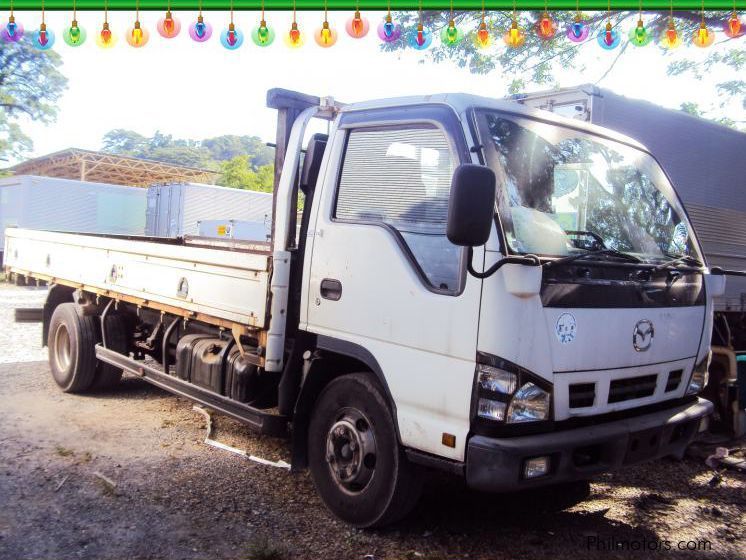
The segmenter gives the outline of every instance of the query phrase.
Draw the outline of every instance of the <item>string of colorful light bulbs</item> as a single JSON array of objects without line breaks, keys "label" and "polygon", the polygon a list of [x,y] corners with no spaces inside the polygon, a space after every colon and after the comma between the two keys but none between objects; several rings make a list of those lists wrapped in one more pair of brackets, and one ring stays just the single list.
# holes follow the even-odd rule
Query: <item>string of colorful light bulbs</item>
[{"label": "string of colorful light bulbs", "polygon": [[[422,0],[418,0],[418,21],[415,28],[405,34],[401,26],[395,22],[391,12],[391,0],[387,0],[387,11],[377,28],[378,37],[387,44],[402,40],[410,47],[417,50],[426,50],[433,44],[433,34],[425,25]],[[606,0],[606,22],[596,36],[597,43],[603,50],[615,50],[622,42],[621,32],[612,22],[612,1]],[[581,43],[590,39],[591,27],[584,17],[580,5],[580,0],[576,0],[574,19],[565,25],[564,35],[572,43]],[[669,0],[668,26],[656,40],[660,47],[667,50],[675,49],[686,43],[675,23],[674,0]],[[541,40],[548,41],[555,38],[562,24],[551,17],[548,0],[544,0],[543,10],[533,30]],[[253,44],[266,48],[274,42],[277,33],[266,21],[265,0],[261,0],[261,17],[250,34]],[[47,28],[45,0],[41,0],[41,21],[38,29],[30,34],[30,41],[37,50],[51,49],[55,42],[55,32]],[[245,35],[234,22],[234,0],[230,0],[230,21],[220,35],[220,42],[226,49],[235,50],[242,46]],[[526,42],[526,32],[519,25],[516,0],[512,0],[511,24],[502,37],[507,48],[518,48]],[[360,0],[355,0],[353,15],[346,21],[345,30],[351,39],[361,39],[369,33],[370,25],[369,20],[360,13]],[[454,17],[454,0],[449,0],[449,23],[441,30],[440,39],[443,46],[454,47],[463,41],[467,35],[456,24]],[[328,0],[323,0],[324,19],[313,35],[316,44],[323,48],[331,47],[337,42],[338,33],[328,20]],[[72,0],[72,22],[62,33],[64,42],[72,48],[86,43],[87,33],[77,20],[77,0]],[[7,43],[19,42],[25,38],[24,27],[16,18],[14,11],[14,0],[10,0],[10,12],[7,22],[0,29],[0,40]],[[716,32],[707,25],[705,15],[705,0],[701,0],[701,23],[687,42],[699,48],[707,48],[715,42]],[[149,42],[149,32],[139,23],[140,0],[134,0],[135,23],[126,31],[125,38],[130,47],[141,48]],[[212,25],[206,21],[202,11],[202,0],[198,0],[198,17],[189,25],[188,33],[193,42],[204,43],[212,37]],[[642,0],[640,0],[638,24],[628,33],[628,40],[634,47],[648,46],[656,38],[645,26]],[[156,28],[161,38],[172,39],[180,34],[181,24],[171,11],[171,0],[166,0],[165,15],[158,22]],[[746,20],[738,13],[736,0],[733,0],[733,8],[724,24],[722,32],[727,38],[735,39],[746,35]],[[493,46],[493,35],[487,25],[485,1],[481,0],[481,17],[473,38],[476,48],[485,49]],[[118,39],[110,28],[108,18],[109,0],[104,0],[104,22],[94,41],[100,48],[112,48]],[[293,19],[289,31],[283,35],[285,44],[292,48],[300,48],[305,42],[305,36],[298,24],[296,16],[296,0],[292,0]]]}]

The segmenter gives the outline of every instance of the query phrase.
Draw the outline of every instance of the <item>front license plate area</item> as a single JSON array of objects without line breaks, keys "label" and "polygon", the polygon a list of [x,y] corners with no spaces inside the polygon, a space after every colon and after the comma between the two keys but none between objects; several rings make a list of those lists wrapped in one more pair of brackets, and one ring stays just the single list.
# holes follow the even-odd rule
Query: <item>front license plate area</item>
[{"label": "front license plate area", "polygon": [[651,429],[630,433],[625,459],[625,464],[635,463],[647,460],[657,456],[662,445],[663,431],[659,428]]}]

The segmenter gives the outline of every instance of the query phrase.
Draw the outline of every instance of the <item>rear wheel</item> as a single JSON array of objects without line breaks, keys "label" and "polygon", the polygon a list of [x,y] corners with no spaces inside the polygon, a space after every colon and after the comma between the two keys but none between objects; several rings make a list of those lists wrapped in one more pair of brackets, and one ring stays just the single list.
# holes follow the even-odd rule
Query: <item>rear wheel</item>
[{"label": "rear wheel", "polygon": [[[95,354],[95,347],[101,340],[100,317],[92,315],[83,315],[74,303],[62,303],[55,308],[50,321],[48,340],[49,361],[52,374],[57,384],[64,392],[81,393],[93,390],[101,390],[108,389],[118,384],[122,376],[122,370],[114,366],[97,361]],[[120,315],[113,314],[106,316],[107,347],[117,352],[126,354],[129,343],[126,321]]]},{"label": "rear wheel", "polygon": [[97,328],[98,322],[96,317],[80,315],[74,303],[62,303],[55,308],[50,321],[48,339],[49,362],[52,375],[55,381],[64,392],[78,393],[87,391],[93,383],[96,371],[95,345],[98,341]]},{"label": "rear wheel", "polygon": [[398,443],[393,419],[380,388],[367,374],[351,374],[335,379],[326,386],[315,404],[309,429],[309,465],[316,488],[327,507],[340,519],[358,527],[381,527],[401,519],[414,507],[421,492],[421,484]]}]

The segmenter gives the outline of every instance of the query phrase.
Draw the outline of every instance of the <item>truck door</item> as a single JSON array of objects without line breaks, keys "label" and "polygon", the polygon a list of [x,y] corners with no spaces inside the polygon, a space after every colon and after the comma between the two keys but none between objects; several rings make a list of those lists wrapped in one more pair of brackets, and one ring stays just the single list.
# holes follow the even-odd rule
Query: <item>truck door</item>
[{"label": "truck door", "polygon": [[[403,445],[455,459],[462,459],[468,429],[475,361],[481,282],[466,273],[466,251],[446,240],[445,229],[452,174],[459,163],[472,161],[460,124],[454,112],[441,106],[411,108],[406,111],[379,110],[343,114],[333,138],[326,172],[314,208],[308,246],[312,244],[310,265],[307,269],[307,329],[318,334],[319,346],[366,359],[383,379],[391,396]],[[445,446],[444,433],[457,435],[455,447]],[[475,263],[483,263],[483,251],[476,251]]]}]

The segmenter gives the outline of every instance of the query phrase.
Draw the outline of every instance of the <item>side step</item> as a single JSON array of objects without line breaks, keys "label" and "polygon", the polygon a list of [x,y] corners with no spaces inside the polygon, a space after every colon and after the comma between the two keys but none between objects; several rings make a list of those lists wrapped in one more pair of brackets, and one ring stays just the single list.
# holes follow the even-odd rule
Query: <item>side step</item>
[{"label": "side step", "polygon": [[288,417],[267,412],[247,405],[192,384],[167,374],[155,367],[133,359],[98,344],[96,348],[96,356],[98,360],[122,369],[126,372],[142,378],[152,384],[175,394],[199,403],[209,408],[232,417],[246,424],[259,433],[277,437],[288,437]]}]

